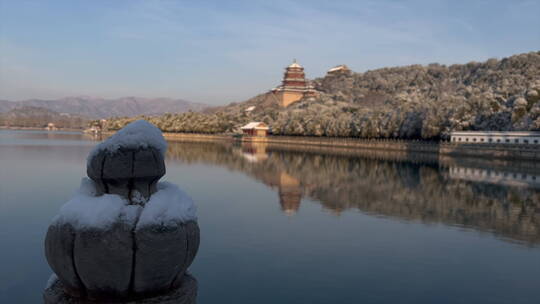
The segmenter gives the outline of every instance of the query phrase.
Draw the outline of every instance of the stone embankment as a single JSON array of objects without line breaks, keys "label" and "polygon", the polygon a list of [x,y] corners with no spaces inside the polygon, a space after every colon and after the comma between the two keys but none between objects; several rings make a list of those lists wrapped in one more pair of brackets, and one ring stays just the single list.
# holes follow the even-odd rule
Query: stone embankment
[{"label": "stone embankment", "polygon": [[353,138],[333,138],[323,137],[279,136],[269,136],[269,137],[252,140],[254,142],[265,142],[269,144],[281,144],[304,145],[326,147],[353,148],[364,149],[372,149],[390,151],[417,152],[438,153],[438,149],[439,144],[435,142],[398,140],[376,140]]},{"label": "stone embankment", "polygon": [[225,140],[229,141],[234,139],[232,136],[228,135],[199,134],[195,133],[162,133],[167,140],[176,141],[204,142],[220,140]]},{"label": "stone embankment", "polygon": [[270,145],[278,144],[281,145],[296,145],[326,147],[336,149],[363,149],[411,153],[434,153],[443,156],[456,156],[475,157],[492,159],[525,160],[540,160],[540,145],[529,145],[473,144],[456,144],[448,142],[441,142],[414,140],[365,139],[351,138],[300,137],[276,136],[271,136],[266,138],[255,139],[253,142],[264,142]]}]

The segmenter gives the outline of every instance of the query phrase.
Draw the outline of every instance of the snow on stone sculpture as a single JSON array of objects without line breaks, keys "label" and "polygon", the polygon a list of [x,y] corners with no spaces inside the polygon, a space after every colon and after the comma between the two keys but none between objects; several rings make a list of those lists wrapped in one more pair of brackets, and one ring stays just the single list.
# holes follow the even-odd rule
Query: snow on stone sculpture
[{"label": "snow on stone sculpture", "polygon": [[178,290],[187,299],[196,298],[196,281],[185,272],[196,256],[199,245],[199,228],[197,223],[196,206],[190,197],[174,184],[158,181],[165,173],[164,157],[167,145],[159,129],[146,121],[140,120],[130,124],[94,148],[88,157],[87,166],[88,178],[83,178],[78,192],[60,210],[48,230],[45,243],[45,253],[49,264],[58,278],[56,282],[49,283],[44,295],[46,303],[70,303],[67,299],[79,298],[86,301],[101,300],[137,300],[144,304],[145,298]]},{"label": "snow on stone sculpture", "polygon": [[157,181],[165,174],[164,155],[167,148],[167,144],[159,129],[146,121],[140,120],[128,125],[102,143],[96,146],[89,156],[87,163],[87,175],[96,182],[98,193],[105,193],[118,194],[129,199],[144,197],[146,200],[154,192]]},{"label": "snow on stone sculpture", "polygon": [[167,149],[167,144],[160,130],[152,124],[144,120],[138,120],[127,125],[105,141],[96,146],[89,155],[88,160],[90,160],[102,151],[106,151],[110,153],[114,153],[122,149],[136,149],[140,148],[144,149],[149,148],[153,148],[157,150],[164,156]]}]

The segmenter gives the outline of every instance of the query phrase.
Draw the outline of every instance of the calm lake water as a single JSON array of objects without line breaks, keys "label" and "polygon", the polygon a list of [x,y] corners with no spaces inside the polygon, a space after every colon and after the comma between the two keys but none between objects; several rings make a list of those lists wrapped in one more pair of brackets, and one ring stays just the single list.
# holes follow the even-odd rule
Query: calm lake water
[{"label": "calm lake water", "polygon": [[[540,165],[532,164],[437,158],[432,155],[408,155],[404,153],[364,152],[354,155],[348,150],[322,151],[311,148],[241,145],[229,143],[176,143],[170,143],[167,158],[167,173],[163,179],[180,185],[198,203],[201,240],[199,253],[190,270],[199,282],[198,303],[540,303]],[[51,272],[44,257],[43,242],[49,222],[78,187],[80,180],[85,174],[85,158],[97,141],[78,133],[0,130],[0,264],[0,303],[40,303],[42,291]]]}]

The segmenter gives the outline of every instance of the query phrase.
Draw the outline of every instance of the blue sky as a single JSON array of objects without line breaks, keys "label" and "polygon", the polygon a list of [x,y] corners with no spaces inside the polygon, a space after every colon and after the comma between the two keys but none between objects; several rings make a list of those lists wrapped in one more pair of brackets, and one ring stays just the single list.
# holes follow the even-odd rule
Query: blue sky
[{"label": "blue sky", "polygon": [[213,104],[223,104],[233,101],[241,101],[279,85],[284,67],[295,58],[306,68],[307,77],[321,77],[329,67],[344,63],[359,72],[381,67],[438,62],[446,64],[481,61],[494,57],[500,58],[514,54],[540,50],[540,0],[468,0],[393,1],[387,0],[357,1],[294,1],[290,0],[252,1],[94,0],[37,1],[16,0],[0,0],[0,99],[53,98],[77,95],[108,97],[132,96],[181,98]]}]

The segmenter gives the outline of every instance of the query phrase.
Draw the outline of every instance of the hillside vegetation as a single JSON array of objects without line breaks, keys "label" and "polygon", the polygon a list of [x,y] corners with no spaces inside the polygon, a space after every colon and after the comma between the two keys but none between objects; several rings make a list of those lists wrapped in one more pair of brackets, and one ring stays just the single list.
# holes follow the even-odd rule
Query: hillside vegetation
[{"label": "hillside vegetation", "polygon": [[[270,93],[262,94],[247,101],[209,109],[202,113],[191,112],[146,118],[163,130],[170,132],[231,133],[239,131],[239,127],[251,121],[263,121],[271,126],[273,135],[331,136],[373,138],[446,139],[452,130],[540,130],[540,52],[532,52],[501,59],[491,59],[481,63],[475,62],[447,66],[438,64],[420,65],[379,69],[362,73],[346,73],[314,79],[315,88],[322,93],[318,97],[300,101],[286,108],[280,109]],[[136,118],[115,118],[110,121],[109,127],[117,129]],[[251,111],[245,111],[252,106],[256,107]]]},{"label": "hillside vegetation", "polygon": [[87,118],[77,115],[65,113],[61,113],[38,107],[25,106],[13,109],[5,113],[0,113],[0,126],[8,127],[39,128],[43,128],[47,127],[48,123],[54,123],[55,127],[59,128],[78,129],[82,129],[87,125],[89,121]]}]

